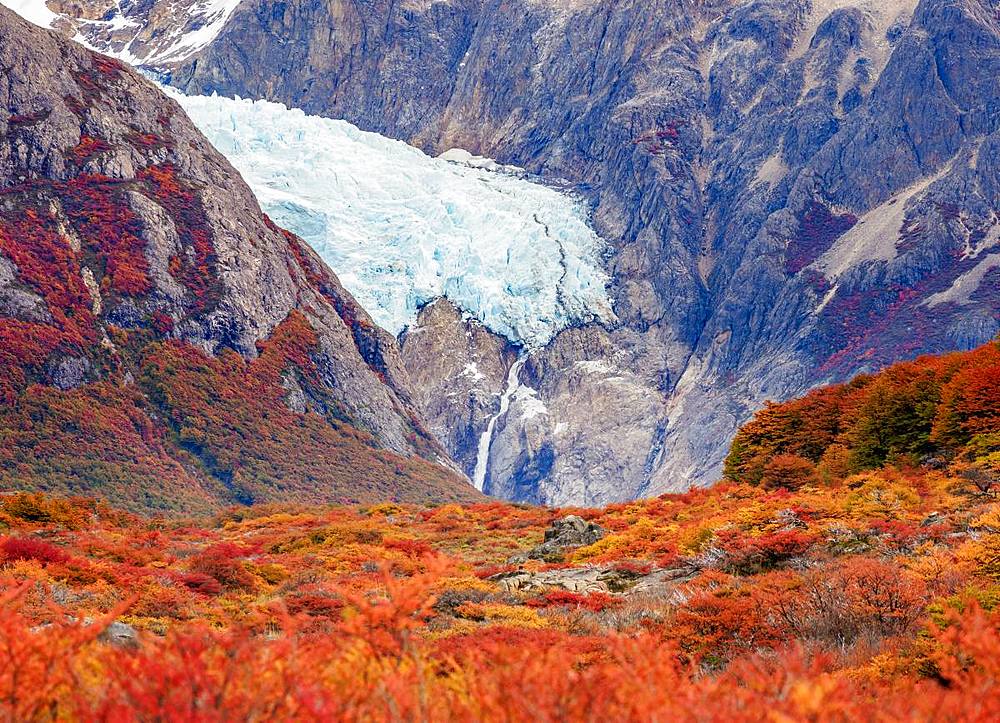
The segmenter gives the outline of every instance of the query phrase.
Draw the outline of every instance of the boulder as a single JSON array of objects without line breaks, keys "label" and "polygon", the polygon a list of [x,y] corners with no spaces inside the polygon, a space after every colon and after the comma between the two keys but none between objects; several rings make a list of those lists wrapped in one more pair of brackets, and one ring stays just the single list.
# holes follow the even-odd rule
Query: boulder
[{"label": "boulder", "polygon": [[513,563],[520,563],[529,559],[544,560],[550,560],[561,559],[563,553],[566,549],[580,547],[592,544],[603,538],[607,534],[605,529],[595,523],[584,519],[576,515],[569,515],[556,521],[545,531],[543,543],[526,552],[514,556],[509,560]]}]

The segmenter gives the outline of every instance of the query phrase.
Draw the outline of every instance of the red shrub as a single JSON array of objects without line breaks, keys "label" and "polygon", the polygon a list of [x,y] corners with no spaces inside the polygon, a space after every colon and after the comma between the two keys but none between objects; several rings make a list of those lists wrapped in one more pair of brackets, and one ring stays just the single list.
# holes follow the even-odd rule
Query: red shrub
[{"label": "red shrub", "polygon": [[496,564],[494,565],[488,565],[476,568],[474,574],[481,579],[486,579],[497,575],[514,572],[517,568],[513,565],[509,564]]},{"label": "red shrub", "polygon": [[628,576],[639,577],[647,575],[651,572],[652,567],[650,563],[631,560],[621,560],[614,563],[612,569],[616,572]]},{"label": "red shrub", "polygon": [[222,586],[218,580],[213,577],[203,573],[197,572],[193,572],[179,575],[179,581],[188,588],[193,591],[205,595],[210,596],[219,595],[222,591]]},{"label": "red shrub", "polygon": [[71,154],[78,164],[82,163],[94,156],[107,151],[112,147],[104,140],[94,137],[86,135],[82,135],[80,141],[77,146],[72,149]]},{"label": "red shrub", "polygon": [[226,588],[247,590],[254,587],[254,579],[241,562],[233,558],[230,546],[217,545],[200,553],[191,560],[190,567],[192,573],[206,576],[212,578]]},{"label": "red shrub", "polygon": [[412,539],[388,539],[383,542],[384,548],[401,552],[410,557],[417,558],[435,553],[433,547],[424,541]]},{"label": "red shrub", "polygon": [[335,619],[340,617],[341,611],[346,607],[343,599],[332,595],[323,591],[303,590],[287,597],[285,602],[288,612],[294,615],[302,614],[312,617],[322,617]]},{"label": "red shrub", "polygon": [[0,545],[0,552],[5,561],[34,560],[44,563],[56,563],[65,562],[69,557],[65,551],[58,547],[39,539],[30,537],[7,537]]},{"label": "red shrub", "polygon": [[533,608],[567,607],[572,608],[581,608],[596,613],[621,605],[622,599],[607,593],[597,592],[583,594],[565,590],[553,590],[526,601],[526,605]]},{"label": "red shrub", "polygon": [[815,541],[815,536],[802,530],[784,530],[755,537],[747,536],[736,530],[724,530],[717,533],[718,545],[726,554],[726,565],[735,572],[742,574],[750,574],[770,569],[791,558],[804,554]]}]

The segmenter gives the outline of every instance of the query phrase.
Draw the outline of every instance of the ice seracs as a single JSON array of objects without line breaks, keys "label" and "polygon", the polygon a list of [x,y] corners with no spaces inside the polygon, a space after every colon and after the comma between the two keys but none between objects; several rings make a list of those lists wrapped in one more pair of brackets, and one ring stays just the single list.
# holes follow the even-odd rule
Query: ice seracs
[{"label": "ice seracs", "polygon": [[415,320],[419,306],[443,295],[494,332],[528,348],[543,345],[564,327],[611,317],[601,257],[605,244],[589,225],[587,205],[580,199],[527,178],[524,173],[457,150],[435,159],[404,143],[363,131],[346,122],[317,117],[275,103],[216,97],[188,97],[172,93],[199,128],[242,174],[273,221],[303,236],[333,268],[347,288],[383,327],[396,334]]}]

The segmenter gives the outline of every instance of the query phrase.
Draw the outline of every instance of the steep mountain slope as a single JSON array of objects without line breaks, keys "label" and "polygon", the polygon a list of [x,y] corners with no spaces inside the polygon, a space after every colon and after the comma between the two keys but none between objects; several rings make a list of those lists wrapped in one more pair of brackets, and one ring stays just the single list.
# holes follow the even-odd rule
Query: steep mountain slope
[{"label": "steep mountain slope", "polygon": [[460,476],[433,461],[446,458],[438,443],[421,426],[394,339],[377,327],[303,241],[271,224],[233,168],[207,143],[175,103],[119,62],[90,52],[0,8],[0,98],[0,487],[94,492],[137,509],[203,509],[226,503],[270,500],[405,499],[470,499],[476,496]]},{"label": "steep mountain slope", "polygon": [[[989,339],[1000,329],[997,275],[1000,271],[1000,147],[1000,24],[996,0],[907,0],[878,4],[865,0],[609,1],[469,0],[418,3],[243,0],[203,51],[163,68],[188,93],[216,92],[275,100],[409,141],[435,153],[456,146],[579,186],[594,204],[596,229],[615,246],[609,265],[616,322],[569,330],[526,361],[520,380],[531,390],[496,423],[486,490],[533,501],[597,503],[712,482],[718,477],[727,442],[742,422],[768,398],[789,398],[808,388],[929,351],[968,348]],[[451,411],[426,409],[434,424],[460,418],[473,390],[468,384]],[[475,414],[470,428],[461,440],[481,435],[484,422]],[[419,357],[406,360],[411,369],[427,363]],[[494,412],[503,387],[494,387]],[[467,343],[456,333],[455,350]]]},{"label": "steep mountain slope", "polygon": [[[458,145],[546,175],[568,178],[591,190],[599,231],[618,246],[611,265],[618,328],[570,331],[528,362],[523,375],[549,412],[525,419],[515,403],[495,439],[497,455],[514,460],[486,489],[527,488],[529,500],[600,502],[709,482],[717,477],[726,440],[764,398],[787,398],[813,385],[928,351],[970,347],[1000,329],[997,298],[998,116],[1000,48],[995,2],[937,0],[876,6],[853,2],[633,3],[467,2],[402,6],[243,2],[214,43],[175,73],[175,82],[188,89],[269,97],[437,149]],[[626,401],[594,415],[590,400],[611,397]]]}]

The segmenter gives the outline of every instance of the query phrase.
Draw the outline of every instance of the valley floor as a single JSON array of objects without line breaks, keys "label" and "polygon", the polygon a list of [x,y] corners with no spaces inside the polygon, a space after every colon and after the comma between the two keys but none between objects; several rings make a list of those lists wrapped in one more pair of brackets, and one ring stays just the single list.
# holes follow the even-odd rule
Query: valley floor
[{"label": "valley floor", "polygon": [[885,468],[791,491],[736,484],[595,510],[555,510],[490,503],[463,506],[265,507],[238,509],[210,520],[179,522],[136,517],[91,501],[19,493],[0,498],[0,716],[9,720],[544,720],[995,720],[1000,714],[1000,504],[962,476],[925,468]]}]

